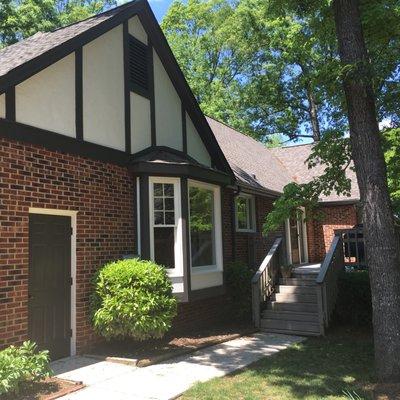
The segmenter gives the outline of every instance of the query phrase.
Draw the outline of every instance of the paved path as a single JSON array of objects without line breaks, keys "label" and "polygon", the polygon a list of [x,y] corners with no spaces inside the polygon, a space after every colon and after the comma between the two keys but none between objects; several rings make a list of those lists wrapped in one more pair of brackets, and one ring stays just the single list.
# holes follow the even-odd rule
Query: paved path
[{"label": "paved path", "polygon": [[277,334],[257,333],[248,337],[244,337],[206,348],[190,355],[179,357],[163,363],[143,368],[140,368],[82,357],[76,357],[58,361],[52,364],[53,370],[58,377],[82,382],[88,386],[77,392],[64,396],[61,400],[167,400],[175,398],[199,381],[203,382],[213,378],[222,376],[244,367],[266,356],[270,356],[294,343],[304,340],[304,338]]}]

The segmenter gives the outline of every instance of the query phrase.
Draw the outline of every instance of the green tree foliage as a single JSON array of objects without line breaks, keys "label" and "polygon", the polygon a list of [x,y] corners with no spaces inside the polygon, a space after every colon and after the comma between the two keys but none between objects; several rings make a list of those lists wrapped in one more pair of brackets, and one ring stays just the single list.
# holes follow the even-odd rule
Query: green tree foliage
[{"label": "green tree foliage", "polygon": [[[344,109],[344,100],[340,84],[341,69],[338,56],[332,13],[329,0],[320,2],[288,0],[190,0],[186,2],[176,0],[171,6],[162,23],[162,27],[178,61],[204,112],[264,141],[272,134],[282,134],[291,139],[307,137],[317,140],[332,129],[342,133],[348,129]],[[374,63],[374,82],[380,119],[387,118],[398,123],[400,70],[398,52],[400,45],[400,9],[398,0],[363,0],[362,6],[367,45]]]},{"label": "green tree foliage", "polygon": [[168,331],[177,312],[177,301],[172,292],[172,284],[164,268],[150,261],[144,261],[137,259],[128,259],[109,263],[100,269],[94,277],[94,291],[91,297],[92,320],[95,331],[107,339],[116,338],[130,338],[141,340],[152,338],[160,338]]},{"label": "green tree foliage", "polygon": [[[177,1],[173,3],[163,21],[162,26],[176,57],[201,105],[206,114],[225,121],[234,127],[264,140],[271,134],[283,134],[291,138],[308,137],[319,139],[321,135],[321,126],[333,125],[343,127],[343,114],[339,112],[338,85],[332,70],[337,69],[333,24],[326,25],[316,18],[300,19],[295,13],[287,11],[283,16],[279,13],[283,10],[272,1],[258,0],[243,0],[236,2],[225,0],[189,0],[187,4]],[[317,30],[321,36],[316,36]]]},{"label": "green tree foliage", "polygon": [[188,0],[187,4],[180,1],[173,2],[162,22],[162,28],[186,78],[202,108],[205,114],[224,121],[249,132],[248,126],[244,121],[245,117],[240,106],[244,96],[242,78],[249,74],[247,70],[252,64],[247,49],[232,36],[231,27],[235,25],[237,19],[234,5],[228,0]]},{"label": "green tree foliage", "polygon": [[86,18],[102,11],[111,6],[116,4],[116,0],[2,0],[0,3],[0,48],[14,43],[22,39],[29,37],[39,31],[46,32]]},{"label": "green tree foliage", "polygon": [[400,128],[388,129],[384,130],[383,135],[383,144],[386,164],[387,168],[388,184],[394,211],[396,216],[399,221],[400,219]]}]

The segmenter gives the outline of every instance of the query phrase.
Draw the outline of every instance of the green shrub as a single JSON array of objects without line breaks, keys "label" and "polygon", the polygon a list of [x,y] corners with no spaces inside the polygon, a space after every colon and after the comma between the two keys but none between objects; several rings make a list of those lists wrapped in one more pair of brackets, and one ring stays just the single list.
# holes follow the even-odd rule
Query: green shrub
[{"label": "green shrub", "polygon": [[102,267],[94,277],[94,292],[91,297],[92,317],[93,326],[97,333],[108,339],[115,338],[133,338],[139,340],[151,338],[160,338],[170,329],[173,319],[177,312],[177,301],[172,292],[172,285],[164,268],[150,261],[145,261],[137,259],[131,259],[112,262]]},{"label": "green shrub", "polygon": [[49,359],[48,351],[37,351],[37,344],[27,341],[18,347],[12,346],[0,351],[0,394],[11,393],[18,393],[22,384],[34,381],[38,381],[46,377],[50,376]]},{"label": "green shrub", "polygon": [[359,326],[370,326],[372,322],[371,290],[370,287],[369,276],[367,271],[355,271],[353,272],[346,272],[341,275],[338,282],[338,297],[335,312],[335,320],[340,323],[343,324]]},{"label": "green shrub", "polygon": [[227,265],[226,272],[226,279],[227,289],[232,301],[234,315],[240,318],[251,318],[251,281],[253,274],[252,270],[244,263],[237,261],[238,262],[233,262]]}]

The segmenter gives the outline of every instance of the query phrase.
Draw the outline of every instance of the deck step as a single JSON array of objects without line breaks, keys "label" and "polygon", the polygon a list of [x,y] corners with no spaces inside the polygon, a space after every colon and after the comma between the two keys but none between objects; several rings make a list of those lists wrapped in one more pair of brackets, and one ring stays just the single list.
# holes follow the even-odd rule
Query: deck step
[{"label": "deck step", "polygon": [[302,272],[293,272],[292,274],[292,278],[298,278],[306,280],[314,280],[317,278],[318,274],[319,273],[312,273],[306,272],[308,273]]},{"label": "deck step", "polygon": [[304,286],[316,286],[315,279],[311,279],[293,278],[281,278],[279,282],[281,285],[285,285]]},{"label": "deck step", "polygon": [[318,323],[299,321],[284,320],[261,318],[261,329],[270,329],[283,330],[293,332],[293,331],[300,332],[316,334],[320,334],[320,328]]},{"label": "deck step", "polygon": [[279,329],[267,328],[262,328],[261,330],[265,332],[270,333],[285,334],[290,335],[309,336],[320,336],[321,334],[322,333],[318,332],[298,331],[294,330]]},{"label": "deck step", "polygon": [[283,311],[304,312],[308,312],[315,313],[318,311],[317,304],[316,302],[312,303],[308,302],[291,302],[273,301],[269,301],[267,304],[267,309],[272,310]]},{"label": "deck step", "polygon": [[279,293],[283,293],[290,294],[288,293],[294,294],[315,295],[316,293],[316,288],[313,286],[307,286],[287,285],[280,285],[276,287],[276,292]]},{"label": "deck step", "polygon": [[318,314],[313,312],[304,312],[286,311],[264,310],[262,313],[262,318],[283,320],[298,321],[307,322],[318,323]]},{"label": "deck step", "polygon": [[312,303],[316,304],[317,300],[317,296],[315,292],[312,294],[290,293],[274,293],[270,299],[274,300],[278,302],[285,302],[290,303],[288,302],[299,303]]}]

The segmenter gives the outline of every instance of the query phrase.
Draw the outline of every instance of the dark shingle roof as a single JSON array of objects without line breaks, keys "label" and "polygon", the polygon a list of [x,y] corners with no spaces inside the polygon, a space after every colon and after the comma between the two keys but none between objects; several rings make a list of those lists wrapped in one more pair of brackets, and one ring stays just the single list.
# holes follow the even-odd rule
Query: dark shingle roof
[{"label": "dark shingle roof", "polygon": [[26,39],[0,50],[0,77],[5,75],[12,70],[58,46],[111,18],[130,6],[136,1],[119,6],[107,11],[84,20],[50,32],[39,32],[32,36]]},{"label": "dark shingle roof", "polygon": [[283,165],[261,142],[257,141],[252,138],[241,133],[226,125],[211,118],[207,117],[208,122],[221,148],[233,171],[238,182],[244,186],[248,186],[255,189],[278,193],[282,192],[284,186],[291,181],[291,176]]},{"label": "dark shingle roof", "polygon": [[[292,181],[303,183],[309,182],[313,177],[321,175],[325,167],[320,165],[308,170],[306,161],[310,154],[312,149],[312,144],[277,148],[271,149],[267,148],[261,143],[241,133],[226,125],[211,118],[207,117],[208,122],[212,129],[222,150],[232,169],[239,184],[256,189],[281,193],[285,185]],[[351,197],[339,196],[333,193],[329,196],[321,197],[321,202],[354,201],[359,200],[359,192],[356,177],[354,171],[348,170],[347,175],[352,181]]]},{"label": "dark shingle roof", "polygon": [[[308,144],[304,145],[292,146],[270,149],[270,150],[285,166],[292,176],[294,181],[301,183],[305,183],[310,181],[315,177],[322,175],[324,171],[324,165],[318,165],[310,169],[308,167],[306,163],[307,158],[310,156],[312,150],[313,144]],[[339,195],[332,193],[328,196],[321,196],[321,202],[353,201],[359,200],[360,196],[355,172],[349,169],[346,172],[347,177],[351,179],[352,183],[351,188],[351,195],[350,197]]]}]

